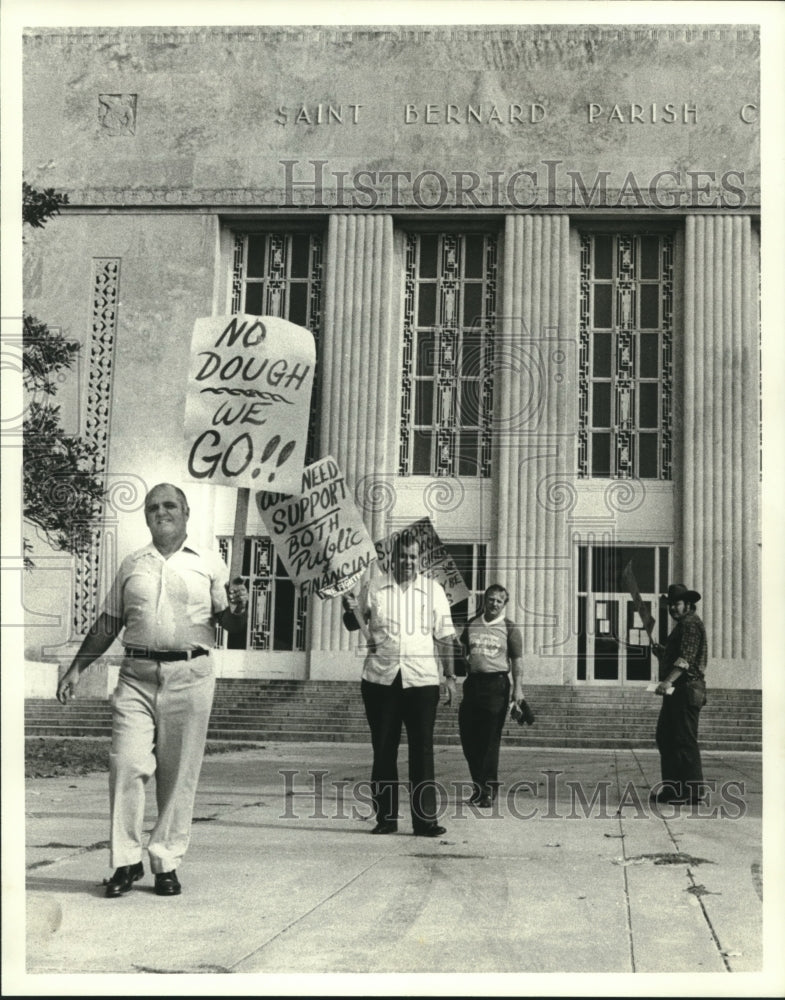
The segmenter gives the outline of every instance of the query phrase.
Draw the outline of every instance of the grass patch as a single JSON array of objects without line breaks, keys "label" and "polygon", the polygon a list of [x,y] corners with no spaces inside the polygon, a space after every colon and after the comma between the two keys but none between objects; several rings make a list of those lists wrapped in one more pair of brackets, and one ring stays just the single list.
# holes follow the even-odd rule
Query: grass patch
[{"label": "grass patch", "polygon": [[[45,737],[27,737],[25,741],[25,778],[40,778],[84,775],[93,773],[108,772],[110,744],[109,738],[95,738],[75,737],[67,738]],[[256,748],[259,744],[216,741],[207,741],[205,755],[234,752]]]}]

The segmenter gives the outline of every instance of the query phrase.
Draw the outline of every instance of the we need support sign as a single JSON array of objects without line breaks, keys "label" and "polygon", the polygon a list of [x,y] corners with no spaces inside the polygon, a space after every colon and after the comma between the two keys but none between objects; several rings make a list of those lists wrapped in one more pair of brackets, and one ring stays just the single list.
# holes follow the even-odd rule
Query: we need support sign
[{"label": "we need support sign", "polygon": [[315,361],[315,347],[312,332],[278,317],[239,314],[196,319],[192,340],[191,363],[187,387],[184,431],[187,474],[191,479],[206,483],[298,494],[301,490]]},{"label": "we need support sign", "polygon": [[289,575],[300,587],[303,595],[314,593],[323,598],[335,597],[354,587],[376,556],[376,550],[338,465],[332,457],[328,456],[307,467],[303,472],[297,496],[283,496],[265,492],[256,492],[256,502],[261,516]]}]

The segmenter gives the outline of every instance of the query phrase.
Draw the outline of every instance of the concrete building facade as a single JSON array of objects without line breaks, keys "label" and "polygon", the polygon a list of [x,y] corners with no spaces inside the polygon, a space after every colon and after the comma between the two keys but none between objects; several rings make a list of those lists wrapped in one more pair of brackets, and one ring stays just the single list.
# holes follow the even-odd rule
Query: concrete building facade
[{"label": "concrete building facade", "polygon": [[[65,424],[95,444],[108,493],[103,522],[90,550],[74,560],[34,539],[36,568],[26,581],[26,654],[32,664],[65,659],[94,616],[120,557],[147,539],[141,508],[146,488],[161,480],[182,484],[192,505],[191,533],[231,555],[236,491],[187,479],[182,432],[191,335],[196,318],[238,312],[282,316],[313,331],[317,352],[309,453],[337,458],[373,538],[429,516],[475,596],[496,580],[511,591],[510,614],[523,628],[526,679],[538,684],[623,686],[648,684],[657,668],[620,572],[629,561],[663,637],[668,626],[660,595],[678,579],[702,592],[713,686],[757,689],[761,685],[760,634],[759,37],[753,26],[561,26],[29,29],[24,38],[24,170],[27,183],[68,193],[69,205],[44,229],[25,236],[25,310],[81,343],[80,366],[58,390]],[[254,595],[245,648],[218,652],[223,676],[357,680],[356,641],[341,628],[340,602],[299,599],[252,504],[243,565]]]}]

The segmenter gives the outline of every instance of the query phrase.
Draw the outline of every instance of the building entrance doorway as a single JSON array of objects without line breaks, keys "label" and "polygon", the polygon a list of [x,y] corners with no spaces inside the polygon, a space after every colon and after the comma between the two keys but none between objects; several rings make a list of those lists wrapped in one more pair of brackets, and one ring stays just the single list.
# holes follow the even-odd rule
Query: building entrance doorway
[{"label": "building entrance doorway", "polygon": [[656,642],[664,642],[667,635],[667,623],[659,609],[659,597],[667,583],[669,551],[666,547],[599,545],[579,546],[578,617],[579,623],[577,681],[621,685],[643,685],[658,679],[659,662],[651,651],[651,640],[637,611],[623,576],[624,567],[630,563],[640,591],[643,606],[655,620],[652,639]]}]

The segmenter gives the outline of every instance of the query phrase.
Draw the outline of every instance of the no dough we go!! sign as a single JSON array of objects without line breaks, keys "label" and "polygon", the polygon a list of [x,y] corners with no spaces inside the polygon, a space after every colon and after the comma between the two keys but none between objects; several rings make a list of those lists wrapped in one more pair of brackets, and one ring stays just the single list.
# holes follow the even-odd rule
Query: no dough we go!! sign
[{"label": "no dough we go!! sign", "polygon": [[311,331],[278,317],[235,314],[196,319],[192,339],[191,364],[187,386],[184,430],[187,477],[200,482],[286,493],[301,493],[315,361],[315,346]]}]

